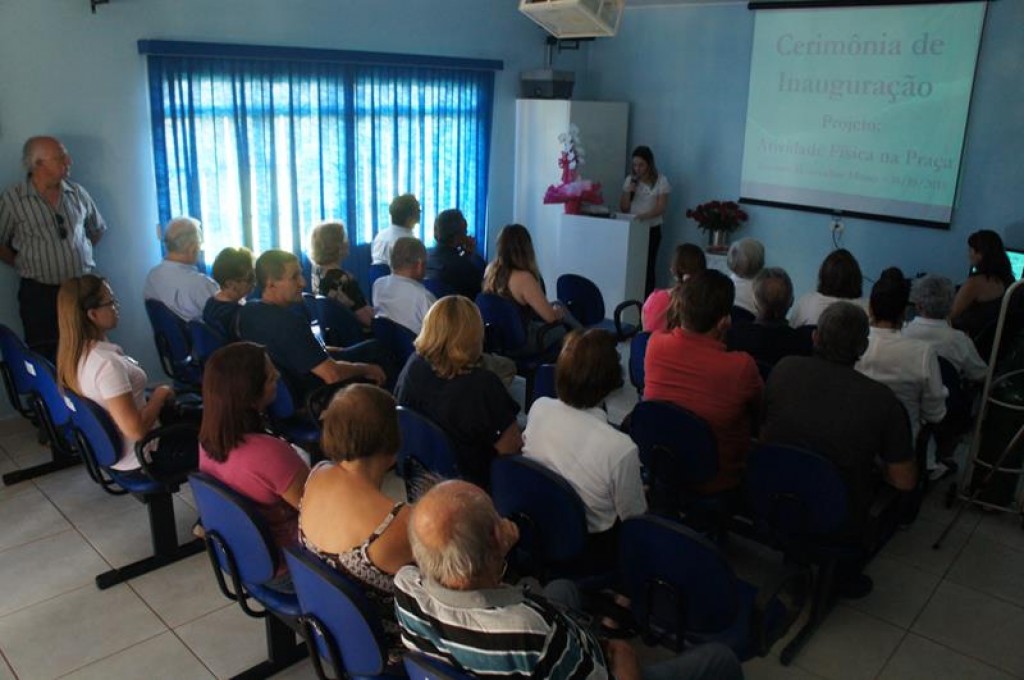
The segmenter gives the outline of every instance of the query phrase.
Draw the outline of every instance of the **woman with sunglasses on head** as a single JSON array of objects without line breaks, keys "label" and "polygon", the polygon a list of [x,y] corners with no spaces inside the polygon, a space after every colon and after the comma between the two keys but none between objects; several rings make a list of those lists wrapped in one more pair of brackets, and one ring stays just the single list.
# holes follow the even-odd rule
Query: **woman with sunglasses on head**
[{"label": "woman with sunglasses on head", "polygon": [[[61,285],[58,296],[59,339],[57,357],[57,376],[61,386],[95,402],[107,411],[123,438],[123,447],[119,461],[111,467],[118,470],[133,470],[142,466],[135,453],[135,444],[159,424],[160,414],[174,405],[174,390],[168,385],[159,385],[146,397],[147,375],[137,361],[125,354],[121,347],[108,341],[107,334],[119,324],[119,306],[110,286],[103,277],[87,274],[69,279]],[[194,436],[175,436],[153,443],[148,451],[153,468],[157,472],[173,474],[195,469],[197,464],[197,448]]]}]

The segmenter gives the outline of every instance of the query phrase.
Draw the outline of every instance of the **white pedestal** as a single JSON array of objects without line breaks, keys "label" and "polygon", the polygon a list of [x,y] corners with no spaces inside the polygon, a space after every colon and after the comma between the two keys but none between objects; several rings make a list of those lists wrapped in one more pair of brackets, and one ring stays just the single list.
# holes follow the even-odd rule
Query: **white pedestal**
[{"label": "white pedestal", "polygon": [[593,281],[602,292],[609,317],[616,304],[632,298],[643,302],[650,221],[637,220],[628,215],[606,218],[562,214],[558,218],[555,228],[532,229],[537,260],[547,288],[548,298],[555,299],[557,278],[563,274],[579,274]]}]

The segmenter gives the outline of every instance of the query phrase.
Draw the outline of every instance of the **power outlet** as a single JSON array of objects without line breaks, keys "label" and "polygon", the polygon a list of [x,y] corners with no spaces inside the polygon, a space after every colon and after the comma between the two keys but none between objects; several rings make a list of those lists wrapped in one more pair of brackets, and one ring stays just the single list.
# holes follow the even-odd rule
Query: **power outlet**
[{"label": "power outlet", "polygon": [[841,234],[844,229],[844,224],[840,218],[837,217],[832,219],[830,226],[831,232],[834,234]]}]

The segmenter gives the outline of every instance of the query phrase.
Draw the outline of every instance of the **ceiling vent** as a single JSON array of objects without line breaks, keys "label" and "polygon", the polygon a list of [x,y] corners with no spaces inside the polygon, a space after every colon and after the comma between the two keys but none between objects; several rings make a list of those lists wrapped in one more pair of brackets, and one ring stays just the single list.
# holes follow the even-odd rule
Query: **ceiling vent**
[{"label": "ceiling vent", "polygon": [[542,27],[553,36],[559,39],[575,39],[605,37],[613,37],[617,32],[624,6],[626,0],[520,0],[519,10]]}]

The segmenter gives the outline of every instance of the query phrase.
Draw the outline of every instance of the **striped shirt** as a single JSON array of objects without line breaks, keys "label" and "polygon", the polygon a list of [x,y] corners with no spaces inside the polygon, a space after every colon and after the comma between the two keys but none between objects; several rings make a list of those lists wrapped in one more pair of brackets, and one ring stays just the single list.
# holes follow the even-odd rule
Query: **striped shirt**
[{"label": "striped shirt", "polygon": [[396,615],[402,630],[402,640],[406,647],[428,654],[483,678],[575,680],[609,680],[611,676],[598,641],[556,606],[520,587],[504,586],[493,589],[470,591],[449,590],[422,576],[416,567],[406,566],[395,575],[395,595]]},{"label": "striped shirt", "polygon": [[78,184],[63,179],[61,195],[55,209],[43,198],[28,179],[10,187],[0,195],[0,243],[9,247],[17,253],[15,264],[19,276],[46,284],[57,285],[70,278],[90,272],[95,266],[91,239],[97,238],[107,227],[89,194]]}]

